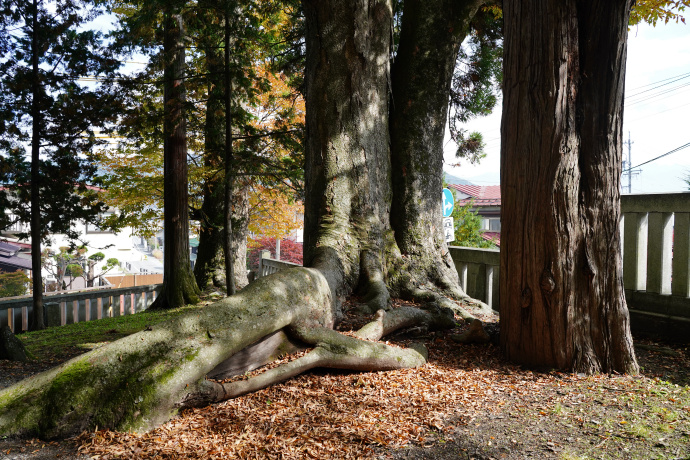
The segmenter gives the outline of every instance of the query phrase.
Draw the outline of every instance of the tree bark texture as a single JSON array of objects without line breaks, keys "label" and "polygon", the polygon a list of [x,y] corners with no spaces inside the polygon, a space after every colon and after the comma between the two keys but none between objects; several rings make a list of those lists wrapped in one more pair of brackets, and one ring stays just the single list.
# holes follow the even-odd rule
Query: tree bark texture
[{"label": "tree bark texture", "polygon": [[224,161],[225,166],[224,185],[224,242],[223,247],[225,259],[226,285],[227,295],[233,295],[236,291],[234,276],[235,270],[233,248],[233,233],[232,204],[235,172],[233,142],[233,90],[231,74],[231,55],[230,51],[231,41],[230,12],[228,8],[225,15],[224,34],[224,58],[225,124],[225,138]]},{"label": "tree bark texture", "polygon": [[502,124],[502,237],[500,283],[501,313],[501,346],[510,360],[533,366],[541,366],[585,372],[637,372],[622,281],[619,222],[620,214],[620,181],[622,158],[622,110],[629,0],[602,1],[590,0],[541,0],[530,2],[506,0],[504,4],[505,32],[504,77],[504,102]]},{"label": "tree bark texture", "polygon": [[[198,251],[194,271],[194,275],[198,286],[202,289],[226,286],[224,245],[224,206],[225,200],[224,189],[223,154],[225,146],[225,90],[224,54],[218,51],[215,40],[205,42],[204,53],[209,76],[208,97],[206,108],[206,119],[204,124],[205,136],[205,151],[204,158],[205,166],[216,172],[205,180],[203,201],[200,213],[200,234]],[[246,246],[247,242],[249,213],[248,194],[248,183],[236,179],[232,197],[232,247],[235,285],[239,290],[248,284],[246,265]]]},{"label": "tree bark texture", "polygon": [[164,271],[163,292],[154,303],[153,308],[172,308],[187,304],[198,302],[199,289],[192,274],[189,250],[189,235],[186,125],[184,115],[185,91],[184,81],[185,65],[184,28],[181,14],[167,11],[165,15],[165,27],[164,50],[165,58],[164,81],[164,219]]},{"label": "tree bark texture", "polygon": [[[223,236],[224,195],[223,178],[219,173],[214,173],[205,179],[203,187],[203,199],[199,219],[200,225],[198,253],[194,269],[194,274],[198,287],[203,290],[213,286],[220,286],[225,284],[224,280],[218,284],[219,279],[224,277],[224,260],[222,252]],[[215,42],[205,44],[204,51],[209,78],[204,128],[204,166],[217,172],[221,168],[224,133],[221,113],[223,112],[222,69],[222,56],[214,46]]]},{"label": "tree bark texture", "polygon": [[391,222],[398,246],[406,262],[404,273],[414,278],[433,281],[437,286],[464,297],[458,285],[458,276],[446,245],[443,233],[440,197],[442,186],[443,145],[451,83],[460,45],[469,32],[469,25],[477,10],[487,0],[405,0],[399,45],[392,69],[392,94],[390,104],[390,130],[393,197],[391,213]]},{"label": "tree bark texture", "polygon": [[32,120],[31,163],[31,224],[30,233],[31,241],[33,313],[30,326],[31,330],[45,329],[44,314],[42,267],[42,255],[41,246],[42,242],[41,211],[40,156],[41,134],[41,116],[40,99],[42,94],[39,78],[39,58],[38,29],[38,0],[33,0],[33,14],[31,55],[32,65],[32,90],[31,113]]},{"label": "tree bark texture", "polygon": [[384,280],[382,262],[389,243],[394,244],[389,221],[391,194],[388,125],[388,96],[390,35],[384,32],[391,28],[392,6],[389,0],[372,0],[345,2],[305,0],[303,4],[307,26],[306,105],[305,186],[307,198],[305,205],[305,263],[322,270],[328,278],[336,297],[349,294],[359,283],[369,294],[371,303],[384,308],[389,300]]}]

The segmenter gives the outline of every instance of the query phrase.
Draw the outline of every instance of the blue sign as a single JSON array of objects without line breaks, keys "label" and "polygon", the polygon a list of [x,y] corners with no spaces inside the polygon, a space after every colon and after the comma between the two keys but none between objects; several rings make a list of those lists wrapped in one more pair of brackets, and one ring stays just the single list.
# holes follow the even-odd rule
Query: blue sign
[{"label": "blue sign", "polygon": [[450,217],[452,213],[454,206],[454,196],[452,192],[448,189],[444,188],[442,192],[442,211],[443,217]]}]

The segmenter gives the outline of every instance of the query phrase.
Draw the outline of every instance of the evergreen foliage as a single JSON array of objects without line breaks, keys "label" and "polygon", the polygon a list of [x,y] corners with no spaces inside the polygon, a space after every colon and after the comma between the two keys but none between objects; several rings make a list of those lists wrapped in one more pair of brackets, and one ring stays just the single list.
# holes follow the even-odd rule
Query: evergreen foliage
[{"label": "evergreen foliage", "polygon": [[471,201],[461,206],[456,204],[451,216],[454,220],[455,228],[455,240],[452,245],[457,246],[495,249],[497,246],[481,236],[483,232],[481,222],[481,218],[473,208],[475,202]]},{"label": "evergreen foliage", "polygon": [[25,295],[27,293],[30,280],[20,269],[14,272],[0,272],[0,298],[5,297],[9,297]]},{"label": "evergreen foliage", "polygon": [[[72,221],[79,220],[95,222],[105,208],[90,185],[96,183],[96,166],[91,160],[92,151],[100,142],[98,130],[107,128],[115,119],[118,105],[110,90],[112,78],[119,64],[107,49],[101,34],[83,27],[101,12],[87,3],[76,0],[18,2],[2,0],[0,4],[0,54],[5,57],[0,65],[0,185],[6,189],[4,208],[11,210],[11,217],[0,223],[4,227],[16,222],[30,223],[31,219],[31,154],[25,150],[28,144],[37,149],[40,156],[38,167],[38,187],[43,238],[52,233],[64,233],[72,237],[77,236],[72,227]],[[79,80],[88,76],[100,81],[86,85]]]}]

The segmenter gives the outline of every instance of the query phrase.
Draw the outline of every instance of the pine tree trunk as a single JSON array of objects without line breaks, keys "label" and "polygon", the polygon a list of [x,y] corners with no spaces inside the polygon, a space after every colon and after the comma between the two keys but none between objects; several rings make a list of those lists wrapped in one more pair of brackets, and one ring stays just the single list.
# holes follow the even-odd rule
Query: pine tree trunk
[{"label": "pine tree trunk", "polygon": [[224,80],[225,100],[225,145],[224,156],[225,168],[224,185],[225,189],[224,212],[224,242],[223,246],[225,261],[226,283],[227,296],[235,294],[236,290],[234,275],[235,270],[233,248],[233,221],[232,202],[234,190],[234,179],[235,171],[233,141],[233,87],[231,75],[231,55],[230,50],[231,44],[230,9],[228,8],[225,15],[224,34]]},{"label": "pine tree trunk", "polygon": [[165,11],[165,33],[164,52],[165,56],[164,83],[164,110],[165,114],[164,127],[164,270],[163,291],[151,308],[173,308],[198,301],[199,290],[191,270],[189,247],[189,229],[188,206],[186,125],[184,113],[185,93],[184,77],[185,71],[185,54],[183,21],[181,14]]},{"label": "pine tree trunk", "polygon": [[31,55],[32,65],[32,101],[31,106],[32,128],[32,138],[31,145],[32,149],[31,162],[31,227],[30,232],[31,240],[33,313],[30,326],[31,330],[45,329],[44,315],[43,288],[41,253],[42,236],[41,219],[40,151],[41,137],[41,109],[40,105],[41,91],[39,79],[39,58],[38,29],[38,0],[33,0],[33,14]]},{"label": "pine tree trunk", "polygon": [[619,220],[620,216],[620,181],[622,154],[622,109],[629,0],[584,1],[568,0],[541,0],[533,2],[506,0],[504,4],[505,31],[504,80],[504,104],[502,124],[502,240],[500,282],[501,314],[501,346],[510,360],[528,365],[572,370],[580,372],[637,372],[622,281]]},{"label": "pine tree trunk", "polygon": [[[222,252],[223,243],[224,187],[222,174],[212,174],[205,180],[203,188],[203,200],[200,212],[200,229],[198,253],[194,269],[194,273],[197,284],[202,290],[214,286],[225,286],[224,258]],[[223,96],[223,59],[212,41],[204,46],[204,51],[208,75],[208,99],[206,105],[204,129],[205,148],[204,157],[204,167],[218,171],[222,168],[223,163],[221,159],[224,142],[223,118],[219,115],[224,111]]]},{"label": "pine tree trunk", "polygon": [[405,271],[418,279],[429,279],[439,287],[458,292],[458,276],[445,242],[442,227],[441,203],[443,152],[443,145],[451,83],[460,45],[469,31],[469,23],[484,0],[405,0],[399,45],[392,71],[392,93],[390,109],[391,154],[393,198],[391,213],[391,222],[400,251],[408,262]]}]

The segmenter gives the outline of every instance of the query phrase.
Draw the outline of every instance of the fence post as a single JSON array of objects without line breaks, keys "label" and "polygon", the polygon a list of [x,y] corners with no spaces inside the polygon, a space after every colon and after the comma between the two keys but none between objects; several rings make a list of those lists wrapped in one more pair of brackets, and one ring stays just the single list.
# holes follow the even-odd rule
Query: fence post
[{"label": "fence post", "polygon": [[60,303],[46,303],[44,307],[46,312],[46,326],[48,327],[61,326],[61,318]]},{"label": "fence post", "polygon": [[647,268],[647,283],[646,288],[647,292],[661,294],[671,294],[671,268],[672,250],[673,230],[672,213],[650,212],[648,215],[648,226],[649,234],[654,236],[648,239]]},{"label": "fence post", "polygon": [[673,247],[672,294],[686,298],[690,296],[690,213],[675,213],[674,220]]},{"label": "fence post", "polygon": [[647,213],[640,213],[630,212],[624,214],[624,249],[623,272],[625,289],[634,290],[646,290],[647,266],[647,241],[648,237],[647,224]]},{"label": "fence post", "polygon": [[458,274],[459,275],[459,279],[460,285],[464,292],[467,294],[467,290],[468,288],[467,284],[468,280],[468,264],[466,263],[462,263]]},{"label": "fence post", "polygon": [[486,269],[485,295],[486,301],[484,302],[492,308],[493,296],[493,284],[494,266],[486,264]]},{"label": "fence post", "polygon": [[263,259],[266,258],[266,259],[270,258],[270,251],[266,250],[262,250],[260,254],[259,268],[258,273],[259,273],[259,277],[263,277],[267,275],[266,271],[267,269],[263,262]]}]

